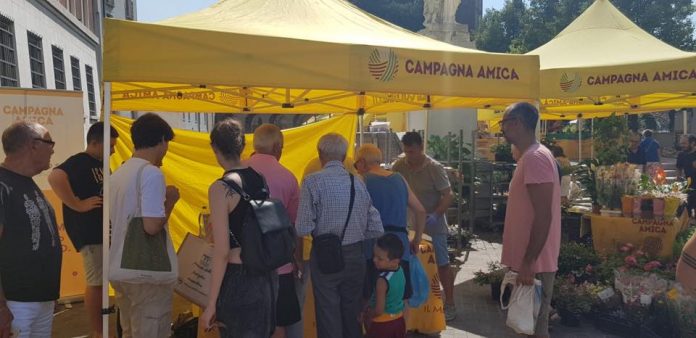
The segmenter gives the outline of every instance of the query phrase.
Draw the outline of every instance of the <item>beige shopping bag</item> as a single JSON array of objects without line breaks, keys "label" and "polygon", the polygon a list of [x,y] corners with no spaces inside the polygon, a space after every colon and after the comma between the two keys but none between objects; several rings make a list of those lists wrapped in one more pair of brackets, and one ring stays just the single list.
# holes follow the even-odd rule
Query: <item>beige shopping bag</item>
[{"label": "beige shopping bag", "polygon": [[205,240],[188,232],[177,254],[178,260],[179,275],[175,287],[175,291],[180,295],[194,304],[201,306],[207,305],[210,286],[212,263],[213,245]]}]

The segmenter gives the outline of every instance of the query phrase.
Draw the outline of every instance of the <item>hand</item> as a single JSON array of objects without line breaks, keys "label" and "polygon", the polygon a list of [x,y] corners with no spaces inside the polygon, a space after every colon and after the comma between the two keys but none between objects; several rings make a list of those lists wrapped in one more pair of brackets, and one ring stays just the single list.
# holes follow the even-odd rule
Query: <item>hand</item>
[{"label": "hand", "polygon": [[0,338],[7,338],[11,337],[11,324],[13,320],[13,316],[10,310],[4,302],[0,306]]},{"label": "hand", "polygon": [[523,262],[521,267],[519,271],[518,271],[516,283],[518,285],[533,285],[534,283],[535,274],[531,267],[531,264]]},{"label": "hand", "polygon": [[215,305],[210,305],[205,308],[199,319],[198,324],[206,333],[212,330],[217,326],[216,322],[216,312]]},{"label": "hand", "polygon": [[100,196],[93,196],[83,200],[79,200],[77,204],[77,210],[75,210],[75,211],[83,213],[100,207],[103,205],[103,198]]},{"label": "hand", "polygon": [[410,247],[412,255],[413,254],[417,254],[419,249],[419,245],[422,240],[421,236],[414,236],[413,240],[410,243]]},{"label": "hand", "polygon": [[435,213],[430,213],[432,214],[428,214],[426,218],[426,226],[433,226],[437,225],[439,220],[441,216],[440,216]]},{"label": "hand", "polygon": [[174,204],[179,200],[180,196],[178,188],[174,186],[170,185],[166,186],[165,201],[168,203]]}]

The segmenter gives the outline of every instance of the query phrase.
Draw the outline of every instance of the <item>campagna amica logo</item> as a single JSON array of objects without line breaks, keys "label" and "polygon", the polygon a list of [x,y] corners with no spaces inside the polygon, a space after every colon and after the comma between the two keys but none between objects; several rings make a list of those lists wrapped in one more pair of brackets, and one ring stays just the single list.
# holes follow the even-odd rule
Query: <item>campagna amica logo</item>
[{"label": "campagna amica logo", "polygon": [[399,63],[397,55],[392,49],[375,48],[370,55],[368,65],[370,74],[377,80],[385,82],[393,80],[398,72]]},{"label": "campagna amica logo", "polygon": [[564,72],[560,79],[560,87],[562,91],[567,92],[574,92],[581,87],[582,83],[582,79],[579,73],[573,73],[573,78],[570,78],[568,74]]}]

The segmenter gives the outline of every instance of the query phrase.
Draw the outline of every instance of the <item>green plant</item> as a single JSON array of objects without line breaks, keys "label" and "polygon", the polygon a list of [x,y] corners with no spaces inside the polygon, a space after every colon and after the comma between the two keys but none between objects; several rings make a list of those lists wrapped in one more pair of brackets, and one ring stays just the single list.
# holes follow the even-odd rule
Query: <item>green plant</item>
[{"label": "green plant", "polygon": [[510,144],[506,142],[502,142],[491,146],[491,151],[493,151],[495,155],[496,161],[507,162],[514,162],[514,159],[512,155],[512,149]]},{"label": "green plant", "polygon": [[427,151],[433,158],[439,161],[458,161],[460,149],[463,157],[469,157],[471,154],[471,149],[470,144],[465,144],[460,147],[458,138],[455,134],[450,134],[445,136],[431,135],[428,137]]},{"label": "green plant", "polygon": [[562,243],[558,259],[558,269],[557,274],[560,276],[571,274],[578,277],[590,272],[591,268],[588,268],[599,264],[601,261],[600,257],[595,253],[594,249],[583,244],[572,242]]},{"label": "green plant", "polygon": [[593,159],[587,159],[582,161],[580,165],[576,166],[574,173],[578,182],[582,187],[584,192],[591,198],[593,204],[598,204],[598,195],[596,187],[596,169],[598,165],[597,160]]},{"label": "green plant", "polygon": [[626,154],[627,136],[629,131],[627,122],[625,118],[612,114],[611,116],[595,120],[594,127],[594,141],[595,156],[599,165],[610,165],[626,161]]},{"label": "green plant", "polygon": [[558,278],[554,284],[553,299],[556,308],[560,310],[564,310],[574,314],[582,314],[589,313],[596,302],[596,292],[594,292],[594,286],[589,283],[583,283],[577,286],[574,277],[570,276],[565,278]]},{"label": "green plant", "polygon": [[696,232],[696,226],[691,226],[686,229],[678,233],[673,246],[673,257],[680,257],[682,253],[683,248],[686,243]]},{"label": "green plant", "polygon": [[492,261],[488,263],[488,271],[486,272],[480,270],[474,273],[474,277],[473,281],[478,285],[487,285],[491,284],[502,283],[506,270],[498,261]]}]

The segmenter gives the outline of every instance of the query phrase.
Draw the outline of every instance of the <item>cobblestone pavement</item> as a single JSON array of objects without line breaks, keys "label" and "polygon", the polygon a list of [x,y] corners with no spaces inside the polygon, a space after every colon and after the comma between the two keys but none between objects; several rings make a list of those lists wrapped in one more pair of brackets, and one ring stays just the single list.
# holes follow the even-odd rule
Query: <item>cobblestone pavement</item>
[{"label": "cobblestone pavement", "polygon": [[[455,281],[455,303],[457,307],[457,318],[449,323],[445,332],[441,332],[440,337],[476,338],[474,337],[516,338],[523,337],[516,334],[505,325],[505,313],[499,308],[499,304],[491,299],[489,287],[479,286],[473,283],[474,272],[481,270],[487,270],[487,262],[500,260],[502,245],[493,241],[488,241],[481,239],[476,239],[472,245],[473,249],[470,253],[467,260],[460,268]],[[617,336],[605,334],[595,329],[591,322],[584,322],[581,327],[575,328],[564,327],[555,319],[551,324],[552,328],[550,334],[554,338],[613,338]],[[409,337],[414,338],[427,336],[416,334],[410,334]]]}]

